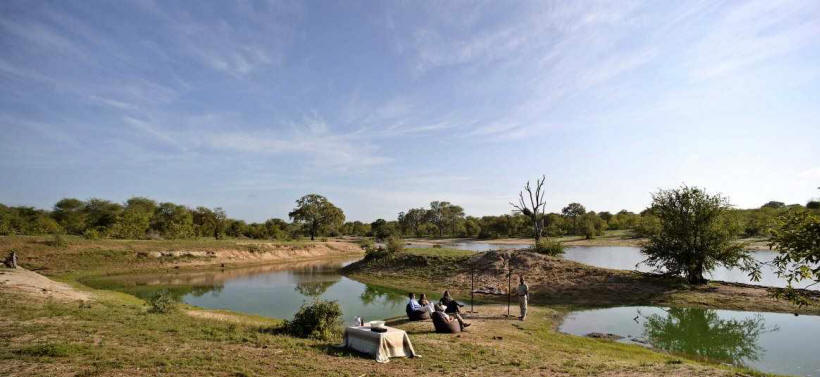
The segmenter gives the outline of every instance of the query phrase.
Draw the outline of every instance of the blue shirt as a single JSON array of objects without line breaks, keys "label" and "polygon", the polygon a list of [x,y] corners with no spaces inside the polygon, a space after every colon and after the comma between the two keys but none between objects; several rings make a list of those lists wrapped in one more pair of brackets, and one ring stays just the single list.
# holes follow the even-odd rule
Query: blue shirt
[{"label": "blue shirt", "polygon": [[415,311],[417,310],[421,310],[422,308],[422,306],[420,305],[416,299],[410,299],[409,303],[411,310]]}]

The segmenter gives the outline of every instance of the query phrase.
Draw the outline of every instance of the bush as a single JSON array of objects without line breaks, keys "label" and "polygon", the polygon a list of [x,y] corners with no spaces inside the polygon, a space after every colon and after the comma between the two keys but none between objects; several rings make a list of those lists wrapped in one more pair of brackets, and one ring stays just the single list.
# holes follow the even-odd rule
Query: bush
[{"label": "bush", "polygon": [[161,314],[165,314],[170,313],[176,310],[177,303],[168,290],[161,290],[149,298],[149,303],[151,307],[148,311],[151,313]]},{"label": "bush", "polygon": [[387,241],[387,250],[386,250],[388,254],[392,255],[400,253],[404,251],[404,243],[400,238],[396,237],[390,237]]},{"label": "bush", "polygon": [[564,249],[563,245],[559,242],[554,242],[547,239],[542,238],[533,246],[532,251],[541,254],[552,256],[556,256],[560,255],[564,253]]},{"label": "bush", "polygon": [[96,240],[100,239],[100,233],[96,230],[92,228],[91,228],[89,229],[88,229],[83,232],[83,236],[85,239],[92,240]]},{"label": "bush", "polygon": [[283,328],[287,333],[293,336],[305,338],[312,338],[324,340],[331,339],[341,328],[341,322],[342,311],[340,305],[335,301],[326,301],[317,299],[310,304],[304,304],[294,316],[293,321],[286,321]]},{"label": "bush", "polygon": [[436,248],[442,248],[442,245],[439,244],[435,244],[431,247]]},{"label": "bush", "polygon": [[50,246],[58,248],[64,248],[68,246],[68,243],[63,236],[59,233],[53,233],[52,238],[48,243]]},{"label": "bush", "polygon": [[54,344],[40,344],[21,349],[17,351],[18,354],[37,357],[64,357],[69,355],[78,351],[78,347],[71,344],[56,343]]},{"label": "bush", "polygon": [[371,249],[375,248],[375,244],[373,240],[368,238],[362,238],[358,243],[361,248],[366,252]]}]

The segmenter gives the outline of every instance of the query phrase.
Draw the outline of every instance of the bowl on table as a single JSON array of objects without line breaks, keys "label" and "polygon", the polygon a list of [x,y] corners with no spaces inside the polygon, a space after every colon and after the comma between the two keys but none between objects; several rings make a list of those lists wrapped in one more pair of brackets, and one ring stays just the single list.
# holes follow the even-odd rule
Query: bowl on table
[{"label": "bowl on table", "polygon": [[370,327],[375,328],[383,328],[385,325],[385,321],[371,321],[367,323]]}]

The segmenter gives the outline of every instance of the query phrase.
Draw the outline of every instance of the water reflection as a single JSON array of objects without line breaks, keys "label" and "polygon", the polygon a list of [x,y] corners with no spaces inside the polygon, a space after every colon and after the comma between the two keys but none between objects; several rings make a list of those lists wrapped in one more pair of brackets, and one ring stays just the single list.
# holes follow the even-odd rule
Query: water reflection
[{"label": "water reflection", "polygon": [[692,308],[671,308],[666,310],[665,314],[652,314],[646,317],[644,325],[644,335],[648,342],[655,347],[669,351],[688,354],[735,364],[759,360],[762,349],[758,344],[760,334],[764,331],[777,331],[777,328],[766,329],[764,320],[761,315],[756,315],[743,319],[726,319],[720,318],[716,311]]},{"label": "water reflection", "polygon": [[367,320],[381,319],[402,315],[406,299],[404,292],[367,285],[340,275],[340,268],[351,260],[323,260],[318,261],[251,267],[247,268],[201,272],[107,277],[84,282],[95,288],[121,290],[146,299],[159,290],[167,290],[172,296],[191,305],[214,309],[225,309],[280,318],[291,318],[302,304],[318,298],[337,301],[341,305],[345,321],[352,321],[355,316],[360,316]]},{"label": "water reflection", "polygon": [[820,317],[809,315],[796,316],[786,313],[752,312],[688,308],[665,308],[645,306],[641,307],[619,307],[571,312],[558,328],[562,332],[583,336],[592,333],[608,333],[622,336],[621,342],[635,342],[670,351],[740,365],[770,373],[820,377],[820,345],[816,341],[820,336]]}]

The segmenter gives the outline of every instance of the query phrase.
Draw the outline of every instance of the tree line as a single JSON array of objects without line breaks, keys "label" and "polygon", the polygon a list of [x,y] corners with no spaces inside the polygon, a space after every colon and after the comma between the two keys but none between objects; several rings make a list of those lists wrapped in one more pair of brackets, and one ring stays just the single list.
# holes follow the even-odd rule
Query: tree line
[{"label": "tree line", "polygon": [[[623,210],[615,213],[590,211],[580,203],[568,203],[560,212],[542,213],[536,216],[517,210],[501,215],[476,217],[467,215],[461,206],[445,201],[433,201],[426,207],[413,208],[400,212],[395,220],[378,219],[369,223],[359,221],[345,222],[344,212],[321,195],[309,194],[297,200],[295,209],[289,213],[289,221],[273,217],[261,223],[247,223],[242,220],[229,218],[222,208],[188,207],[170,202],[160,202],[144,197],[133,197],[122,203],[95,198],[87,200],[68,198],[58,201],[50,211],[24,206],[13,207],[0,204],[0,235],[28,235],[61,234],[82,235],[89,238],[148,239],[179,239],[203,237],[223,238],[223,237],[282,240],[321,236],[370,236],[381,239],[392,237],[455,237],[488,239],[501,238],[534,238],[536,231],[547,237],[578,236],[593,238],[601,235],[607,230],[628,230],[638,237],[645,237],[655,233],[661,226],[660,220],[649,208],[639,213]],[[772,201],[754,209],[728,209],[720,219],[731,234],[742,237],[768,237],[776,227],[778,216],[797,207],[820,211],[820,202],[811,201],[805,206]]]},{"label": "tree line", "polygon": [[62,234],[81,235],[89,239],[106,238],[129,239],[187,239],[201,237],[220,239],[224,237],[283,240],[328,233],[328,227],[337,228],[344,220],[344,213],[319,195],[306,195],[297,202],[297,207],[289,214],[292,222],[273,217],[262,223],[247,223],[242,220],[228,218],[223,208],[188,207],[170,202],[160,202],[144,197],[133,197],[122,203],[94,198],[85,201],[73,198],[66,198],[57,202],[50,211],[24,206],[13,207],[0,204],[0,235],[29,235]]},{"label": "tree line", "polygon": [[[629,230],[637,237],[646,237],[660,230],[661,222],[657,215],[649,208],[639,213],[623,210],[613,213],[606,211],[589,211],[584,205],[575,202],[567,204],[560,212],[543,213],[535,216],[519,209],[508,214],[477,217],[465,215],[462,207],[443,201],[434,201],[427,207],[413,208],[400,212],[396,220],[379,219],[370,223],[356,221],[343,223],[338,233],[343,235],[360,236],[371,236],[382,239],[393,237],[451,237],[489,239],[504,238],[534,238],[539,229],[545,237],[579,236],[589,238],[600,236],[607,230]],[[820,202],[812,201],[805,206],[797,204],[787,205],[781,202],[771,201],[756,209],[728,209],[721,220],[732,235],[745,238],[768,237],[775,228],[778,217],[791,209],[809,209],[820,210]]]}]

